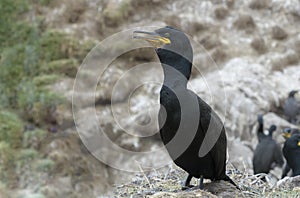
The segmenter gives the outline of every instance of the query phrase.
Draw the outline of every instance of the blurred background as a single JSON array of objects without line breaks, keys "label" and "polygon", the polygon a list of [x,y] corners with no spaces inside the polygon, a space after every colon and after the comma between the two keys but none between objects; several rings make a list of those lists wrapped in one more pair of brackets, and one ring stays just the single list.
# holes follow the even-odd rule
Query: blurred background
[{"label": "blurred background", "polygon": [[[111,192],[118,186],[134,180],[136,174],[117,170],[94,158],[85,147],[77,133],[72,113],[72,98],[74,81],[77,71],[87,54],[102,40],[121,31],[137,27],[170,25],[182,30],[205,48],[194,48],[194,69],[189,85],[197,94],[211,105],[225,121],[228,140],[228,167],[253,175],[252,166],[253,152],[258,141],[256,137],[258,113],[264,115],[265,129],[273,124],[277,125],[277,131],[272,135],[277,142],[282,145],[281,130],[285,127],[297,127],[298,123],[289,123],[283,113],[283,104],[290,90],[300,90],[300,0],[206,0],[202,1],[192,0],[60,0],[0,0],[0,193],[0,197],[98,197]],[[160,85],[155,83],[141,86],[136,90],[136,84],[145,80],[158,81],[162,79],[161,67],[148,67],[142,74],[135,70],[120,86],[111,105],[113,88],[124,73],[139,64],[158,61],[152,48],[143,48],[130,51],[116,58],[100,77],[95,94],[98,125],[114,143],[125,149],[137,152],[154,150],[162,146],[158,135],[153,135],[157,130],[156,120]],[[90,131],[95,131],[97,127],[88,122],[95,105],[84,98],[90,93],[80,92],[78,97],[82,99],[84,104],[78,112],[80,116],[78,121]],[[137,166],[139,161],[146,163],[162,160],[167,156],[139,157],[125,158],[107,153],[105,157],[126,167]],[[270,172],[276,178],[280,178],[281,168],[276,168]],[[84,74],[88,80],[95,76],[92,70]],[[175,167],[171,164],[162,169],[162,174]],[[93,59],[95,65],[101,66],[101,57]],[[112,109],[117,113],[119,119],[117,124]],[[105,147],[106,142],[101,142],[101,146]],[[90,86],[86,80],[84,86]]]}]

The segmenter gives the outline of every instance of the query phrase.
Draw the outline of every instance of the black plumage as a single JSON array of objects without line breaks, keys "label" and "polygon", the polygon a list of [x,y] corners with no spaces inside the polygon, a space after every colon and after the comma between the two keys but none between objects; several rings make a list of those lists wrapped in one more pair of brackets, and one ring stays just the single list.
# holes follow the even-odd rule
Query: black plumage
[{"label": "black plumage", "polygon": [[296,134],[292,134],[290,138],[288,138],[284,144],[282,151],[283,151],[283,154],[287,162],[288,166],[289,167],[291,168],[293,173],[292,175],[295,176],[300,175],[300,134],[298,133],[294,133]]},{"label": "black plumage", "polygon": [[135,35],[135,38],[142,38],[152,43],[156,48],[155,50],[161,63],[163,69],[164,77],[163,85],[160,92],[160,101],[161,107],[159,113],[159,123],[161,139],[175,164],[185,170],[189,175],[185,183],[185,187],[189,186],[192,177],[200,178],[200,183],[199,187],[203,188],[203,178],[214,180],[225,180],[230,182],[235,185],[233,181],[226,175],[226,155],[227,143],[225,131],[222,121],[209,105],[193,92],[187,88],[187,83],[190,77],[191,73],[193,57],[193,51],[189,40],[184,33],[171,27],[165,27],[152,32],[136,31],[135,34],[143,34],[143,36]]},{"label": "black plumage", "polygon": [[297,122],[297,116],[300,115],[300,108],[299,101],[295,98],[295,94],[298,93],[298,90],[294,90],[290,92],[289,93],[288,98],[284,101],[283,110],[284,110],[284,114],[289,122],[296,124]]},{"label": "black plumage", "polygon": [[[292,135],[296,134],[300,134],[300,130],[296,128],[292,128],[289,127],[285,128],[284,127],[282,135],[286,140],[290,138]],[[282,177],[283,179],[286,175],[287,177],[287,175],[291,169],[287,162],[284,165],[282,172]]]},{"label": "black plumage", "polygon": [[258,115],[257,119],[258,123],[257,136],[259,143],[266,135],[264,133],[264,124],[263,117],[262,115]]},{"label": "black plumage", "polygon": [[261,139],[256,148],[254,152],[253,161],[253,166],[254,174],[263,173],[264,173],[268,174],[269,172],[272,168],[274,163],[280,166],[280,167],[283,165],[284,161],[282,156],[281,149],[273,139],[272,136],[273,132],[277,130],[275,125],[271,125],[269,129],[269,134],[261,138]]}]

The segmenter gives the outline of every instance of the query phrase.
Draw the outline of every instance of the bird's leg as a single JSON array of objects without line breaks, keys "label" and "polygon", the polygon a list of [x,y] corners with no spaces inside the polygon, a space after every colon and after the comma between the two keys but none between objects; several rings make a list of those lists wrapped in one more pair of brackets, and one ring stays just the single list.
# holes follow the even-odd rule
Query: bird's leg
[{"label": "bird's leg", "polygon": [[189,174],[185,182],[185,186],[189,186],[190,184],[190,182],[193,176]]},{"label": "bird's leg", "polygon": [[203,189],[203,176],[201,174],[199,181],[199,189]]},{"label": "bird's leg", "polygon": [[229,176],[228,176],[226,174],[224,179],[222,180],[230,182],[233,186],[234,185],[239,191],[240,189],[233,181]]},{"label": "bird's leg", "polygon": [[190,188],[194,186],[190,185],[190,182],[193,176],[189,174],[185,182],[183,188],[182,186],[182,190],[185,190]]}]

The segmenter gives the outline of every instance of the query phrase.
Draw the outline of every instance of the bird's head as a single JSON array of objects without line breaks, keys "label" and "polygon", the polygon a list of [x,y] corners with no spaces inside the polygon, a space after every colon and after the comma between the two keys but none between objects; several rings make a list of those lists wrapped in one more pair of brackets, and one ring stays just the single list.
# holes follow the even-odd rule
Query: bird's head
[{"label": "bird's head", "polygon": [[286,139],[290,138],[292,135],[296,134],[300,134],[300,130],[297,128],[293,128],[287,127],[283,129],[282,136]]},{"label": "bird's head", "polygon": [[276,131],[277,128],[276,125],[271,125],[269,129],[269,136],[272,136],[273,132]]},{"label": "bird's head", "polygon": [[295,95],[296,94],[300,91],[298,90],[293,90],[289,92],[289,97],[294,97]]},{"label": "bird's head", "polygon": [[[141,31],[134,31],[133,38],[145,40],[149,42],[153,46],[161,62],[162,63],[174,67],[178,70],[182,72],[188,79],[189,77],[193,59],[193,50],[190,42],[187,36],[181,31],[169,26],[167,26],[162,28],[158,29],[153,32]],[[188,68],[179,68],[186,64]]]},{"label": "bird's head", "polygon": [[291,137],[291,131],[292,131],[290,127],[287,127],[283,129],[282,136],[286,139],[287,139]]},{"label": "bird's head", "polygon": [[172,51],[184,57],[189,60],[193,59],[192,58],[193,53],[191,44],[187,36],[181,31],[172,27],[168,26],[158,29],[153,32],[141,31],[134,31],[134,33],[133,38],[142,39],[147,41],[153,45],[156,49],[157,53],[158,53],[162,50],[167,50]]}]

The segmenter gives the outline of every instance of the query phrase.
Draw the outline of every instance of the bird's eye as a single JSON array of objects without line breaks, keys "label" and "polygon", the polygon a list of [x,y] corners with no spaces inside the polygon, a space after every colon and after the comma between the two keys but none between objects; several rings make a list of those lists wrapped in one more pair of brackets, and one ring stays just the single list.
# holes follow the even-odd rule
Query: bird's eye
[{"label": "bird's eye", "polygon": [[168,38],[169,36],[170,38],[170,34],[169,33],[165,33],[164,36]]}]

